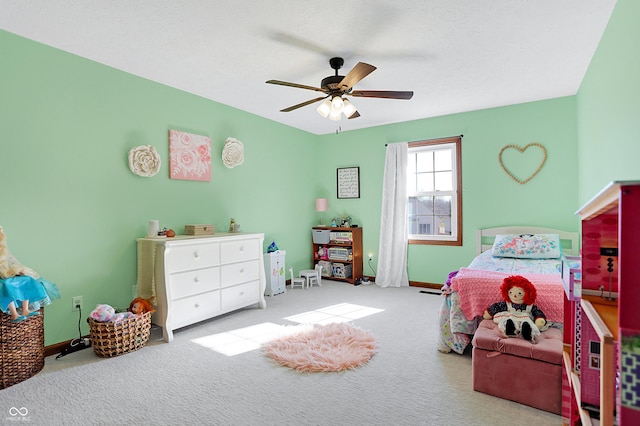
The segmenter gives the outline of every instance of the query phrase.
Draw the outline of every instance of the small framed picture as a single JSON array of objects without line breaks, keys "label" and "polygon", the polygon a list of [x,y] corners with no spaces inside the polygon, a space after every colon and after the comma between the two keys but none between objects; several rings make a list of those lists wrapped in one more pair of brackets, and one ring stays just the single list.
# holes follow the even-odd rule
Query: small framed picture
[{"label": "small framed picture", "polygon": [[352,198],[360,198],[359,167],[350,167],[346,168],[337,168],[337,199]]}]

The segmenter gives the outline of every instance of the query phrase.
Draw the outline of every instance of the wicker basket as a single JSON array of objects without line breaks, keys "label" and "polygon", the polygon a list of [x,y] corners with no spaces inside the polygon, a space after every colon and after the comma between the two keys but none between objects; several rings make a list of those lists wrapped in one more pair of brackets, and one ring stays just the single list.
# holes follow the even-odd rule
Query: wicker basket
[{"label": "wicker basket", "polygon": [[151,311],[143,314],[116,322],[100,322],[96,321],[91,318],[87,318],[90,328],[90,334],[91,344],[96,355],[103,357],[113,357],[128,353],[139,349],[145,346],[149,339],[151,326]]},{"label": "wicker basket", "polygon": [[30,317],[17,323],[13,323],[9,314],[0,313],[0,390],[23,381],[33,376],[44,368],[44,329],[43,324],[44,310],[40,309],[40,315]]}]

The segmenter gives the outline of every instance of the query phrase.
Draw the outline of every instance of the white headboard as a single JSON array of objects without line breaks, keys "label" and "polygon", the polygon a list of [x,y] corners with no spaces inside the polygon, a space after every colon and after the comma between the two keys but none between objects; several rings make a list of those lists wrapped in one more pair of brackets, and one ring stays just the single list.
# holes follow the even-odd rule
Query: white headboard
[{"label": "white headboard", "polygon": [[493,242],[496,235],[505,234],[558,234],[561,241],[563,254],[577,256],[579,253],[579,236],[578,232],[570,232],[549,228],[522,226],[509,226],[507,227],[502,227],[481,229],[476,231],[476,255],[492,248]]}]

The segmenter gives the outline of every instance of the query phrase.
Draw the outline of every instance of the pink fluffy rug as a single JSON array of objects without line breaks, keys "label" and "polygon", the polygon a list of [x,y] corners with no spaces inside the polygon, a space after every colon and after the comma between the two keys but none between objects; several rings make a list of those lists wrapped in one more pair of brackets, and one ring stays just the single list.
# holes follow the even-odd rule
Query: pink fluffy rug
[{"label": "pink fluffy rug", "polygon": [[304,372],[335,372],[355,368],[366,363],[374,355],[376,347],[376,339],[371,333],[360,328],[346,323],[334,323],[322,326],[316,325],[311,329],[274,340],[264,345],[263,349],[265,354],[280,364]]}]

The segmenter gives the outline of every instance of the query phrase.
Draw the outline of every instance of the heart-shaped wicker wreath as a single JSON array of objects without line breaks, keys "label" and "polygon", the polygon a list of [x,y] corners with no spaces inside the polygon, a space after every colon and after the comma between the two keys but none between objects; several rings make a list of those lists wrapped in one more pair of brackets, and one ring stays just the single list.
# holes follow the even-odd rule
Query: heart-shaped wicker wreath
[{"label": "heart-shaped wicker wreath", "polygon": [[[507,175],[513,179],[516,182],[520,184],[525,184],[535,177],[539,172],[543,166],[545,162],[547,157],[547,153],[545,147],[539,143],[535,142],[534,143],[530,143],[523,147],[518,146],[512,144],[504,146],[500,151],[498,156],[500,165]],[[542,150],[543,154],[542,160],[537,168],[529,177],[524,180],[521,180],[517,178],[508,170],[503,161],[502,156],[505,150],[510,149],[515,149],[521,153],[524,153],[527,149],[532,147],[536,147]]]}]

